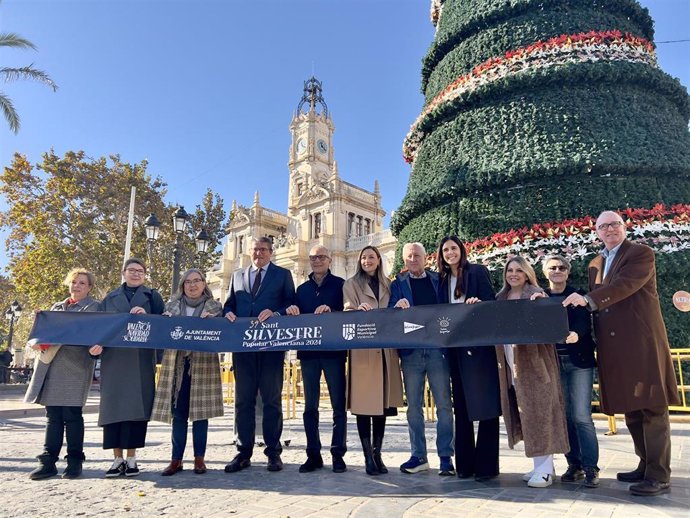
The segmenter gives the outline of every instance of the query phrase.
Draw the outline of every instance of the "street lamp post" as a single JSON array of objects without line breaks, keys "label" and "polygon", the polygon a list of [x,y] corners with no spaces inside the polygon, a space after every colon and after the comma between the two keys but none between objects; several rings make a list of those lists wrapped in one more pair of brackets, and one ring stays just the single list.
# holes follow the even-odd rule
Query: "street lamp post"
[{"label": "street lamp post", "polygon": [[152,256],[154,243],[158,239],[159,229],[161,224],[157,217],[152,213],[149,214],[144,223],[146,233],[147,243],[148,267],[150,276],[153,276],[153,263]]},{"label": "street lamp post", "polygon": [[[181,238],[185,232],[189,216],[181,205],[173,214],[173,229],[175,233],[175,242],[173,252],[172,288],[170,293],[175,293],[179,280],[180,272]],[[149,263],[152,263],[151,257],[154,243],[157,239],[161,223],[152,212],[144,222],[147,239],[149,259]],[[206,231],[202,228],[195,236],[195,241],[197,256],[206,253],[210,244],[210,238]]]},{"label": "street lamp post", "polygon": [[179,281],[180,269],[180,239],[185,230],[187,221],[189,216],[181,205],[173,214],[173,227],[175,234],[175,242],[173,252],[173,264],[172,281],[171,294],[175,293]]},{"label": "street lamp post", "polygon": [[206,253],[208,249],[210,242],[210,238],[203,227],[196,235],[195,240],[197,255],[199,258],[199,263],[201,262],[200,259],[201,255]]},{"label": "street lamp post", "polygon": [[14,322],[19,319],[22,313],[22,309],[17,300],[16,300],[11,303],[10,307],[6,310],[5,315],[6,319],[9,321],[8,350],[14,351],[14,359],[15,365],[23,364],[21,356],[21,349],[15,351],[12,344],[14,327]]}]

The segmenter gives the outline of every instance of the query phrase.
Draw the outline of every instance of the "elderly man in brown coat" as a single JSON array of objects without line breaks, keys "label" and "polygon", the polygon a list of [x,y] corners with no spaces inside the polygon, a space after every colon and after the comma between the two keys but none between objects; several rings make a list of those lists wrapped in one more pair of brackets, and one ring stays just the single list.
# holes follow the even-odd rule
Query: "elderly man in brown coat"
[{"label": "elderly man in brown coat", "polygon": [[633,483],[629,488],[632,495],[653,496],[668,492],[670,488],[670,429],[668,405],[680,404],[667,335],[661,312],[657,290],[654,253],[649,247],[626,240],[625,224],[618,213],[605,210],[596,221],[597,235],[605,246],[600,255],[591,261],[588,268],[589,292],[585,297],[574,292],[563,301],[564,305],[585,306],[594,313],[594,326],[598,344],[598,364],[602,411],[609,415],[623,412],[640,461],[637,468],[630,472],[617,473],[618,480]]}]

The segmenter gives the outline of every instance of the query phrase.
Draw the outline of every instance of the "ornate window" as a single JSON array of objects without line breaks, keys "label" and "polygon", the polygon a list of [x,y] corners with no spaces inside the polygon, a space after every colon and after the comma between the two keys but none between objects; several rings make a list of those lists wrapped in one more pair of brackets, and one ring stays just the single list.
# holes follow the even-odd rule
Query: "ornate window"
[{"label": "ornate window", "polygon": [[312,238],[316,239],[320,237],[322,230],[322,224],[321,213],[317,213],[312,216],[313,221],[312,228]]}]

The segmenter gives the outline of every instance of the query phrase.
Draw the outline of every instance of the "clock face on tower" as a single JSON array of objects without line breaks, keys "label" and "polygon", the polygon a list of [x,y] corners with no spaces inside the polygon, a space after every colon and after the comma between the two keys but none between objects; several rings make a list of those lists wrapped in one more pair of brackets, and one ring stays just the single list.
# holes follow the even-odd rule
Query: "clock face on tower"
[{"label": "clock face on tower", "polygon": [[296,150],[298,154],[301,154],[305,152],[306,148],[306,143],[305,139],[301,138],[297,140],[296,146]]},{"label": "clock face on tower", "polygon": [[328,149],[328,146],[325,140],[318,140],[317,143],[317,148],[320,153],[323,154],[327,153]]}]

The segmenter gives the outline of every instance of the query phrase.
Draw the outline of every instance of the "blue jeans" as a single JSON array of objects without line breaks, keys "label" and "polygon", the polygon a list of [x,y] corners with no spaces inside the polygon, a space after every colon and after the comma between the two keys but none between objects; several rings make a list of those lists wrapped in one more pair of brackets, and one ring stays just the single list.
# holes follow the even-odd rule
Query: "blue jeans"
[{"label": "blue jeans", "polygon": [[594,368],[582,368],[575,366],[567,356],[559,356],[561,381],[565,403],[568,434],[571,450],[566,454],[567,464],[581,468],[598,468],[599,450],[597,437],[591,413],[591,403]]},{"label": "blue jeans", "polygon": [[333,428],[330,448],[331,454],[342,456],[346,453],[346,432],[347,424],[346,401],[345,357],[340,358],[306,358],[300,360],[304,385],[305,405],[303,420],[307,441],[306,451],[308,456],[316,456],[320,454],[321,444],[319,433],[319,402],[321,388],[320,384],[321,374],[323,370],[328,387],[332,409]]},{"label": "blue jeans", "polygon": [[425,434],[425,425],[422,407],[424,395],[425,377],[427,378],[436,404],[437,416],[437,438],[436,443],[438,455],[442,457],[454,455],[454,430],[451,399],[450,378],[450,371],[448,362],[439,349],[417,349],[401,358],[401,365],[408,406],[407,413],[408,426],[412,451],[411,455],[421,458],[427,458],[427,452]]},{"label": "blue jeans", "polygon": [[[187,441],[188,421],[190,405],[191,377],[189,371],[190,364],[188,359],[185,359],[183,377],[176,403],[172,408],[172,460],[182,460]],[[208,420],[198,420],[193,422],[192,427],[194,457],[204,457],[207,443],[208,427]]]}]

